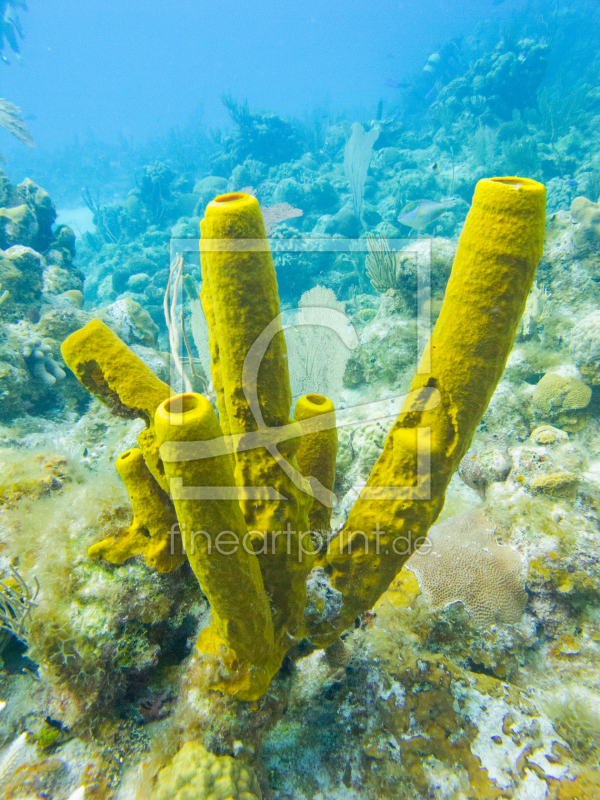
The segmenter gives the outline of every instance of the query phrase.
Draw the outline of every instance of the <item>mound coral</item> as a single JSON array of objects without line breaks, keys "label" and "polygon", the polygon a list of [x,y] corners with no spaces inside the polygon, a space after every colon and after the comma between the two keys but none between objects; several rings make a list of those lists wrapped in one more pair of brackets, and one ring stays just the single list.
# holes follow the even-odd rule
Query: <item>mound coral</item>
[{"label": "mound coral", "polygon": [[197,800],[261,800],[262,794],[254,772],[230,756],[218,757],[208,752],[199,744],[188,740],[168,765],[159,772],[157,788],[152,796],[154,800],[187,800],[193,798]]},{"label": "mound coral", "polygon": [[311,394],[300,403],[297,420],[289,419],[291,395],[274,268],[257,199],[242,193],[221,196],[209,204],[202,226],[202,301],[208,324],[213,376],[219,419],[203,395],[189,394],[175,396],[98,320],[73,335],[62,345],[65,361],[89,390],[120,415],[145,419],[147,426],[138,439],[139,448],[156,483],[172,495],[187,556],[212,607],[213,623],[202,631],[198,646],[212,686],[250,700],[262,696],[294,638],[308,636],[316,646],[327,646],[377,601],[439,514],[449,481],[468,447],[505,366],[543,248],[545,192],[540,184],[519,177],[480,181],[459,244],[443,306],[406,401],[345,527],[316,561],[340,612],[303,622],[308,574],[315,561],[309,527],[310,510],[331,504],[331,438],[318,436],[311,440],[310,458],[302,459],[302,438],[336,426],[326,398]]}]

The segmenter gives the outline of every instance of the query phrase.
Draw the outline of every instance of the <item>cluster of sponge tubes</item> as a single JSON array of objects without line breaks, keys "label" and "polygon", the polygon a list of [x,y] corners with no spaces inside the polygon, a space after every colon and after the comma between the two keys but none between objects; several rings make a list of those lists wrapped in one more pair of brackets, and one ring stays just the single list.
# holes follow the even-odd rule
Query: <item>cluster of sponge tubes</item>
[{"label": "cluster of sponge tubes", "polygon": [[[105,325],[95,320],[63,342],[63,357],[80,381],[119,416],[146,420],[136,448],[123,454],[116,463],[131,499],[135,519],[126,531],[93,546],[89,553],[119,563],[137,553],[158,570],[169,571],[187,557],[211,606],[212,623],[202,631],[197,645],[213,687],[250,701],[263,695],[292,643],[303,636],[317,646],[327,646],[378,600],[410,554],[410,548],[394,546],[400,536],[415,547],[439,515],[450,478],[467,450],[504,369],[543,250],[546,190],[538,182],[518,178],[496,178],[479,182],[460,240],[443,306],[399,416],[344,528],[318,553],[313,552],[309,531],[329,528],[337,443],[333,403],[319,394],[300,398],[290,419],[291,396],[275,272],[258,201],[242,192],[218,197],[208,205],[201,227],[202,301],[207,320],[217,410],[200,394],[174,395]],[[305,616],[307,577],[316,564],[342,599],[336,614]],[[181,533],[185,556],[171,544],[176,526]]]}]

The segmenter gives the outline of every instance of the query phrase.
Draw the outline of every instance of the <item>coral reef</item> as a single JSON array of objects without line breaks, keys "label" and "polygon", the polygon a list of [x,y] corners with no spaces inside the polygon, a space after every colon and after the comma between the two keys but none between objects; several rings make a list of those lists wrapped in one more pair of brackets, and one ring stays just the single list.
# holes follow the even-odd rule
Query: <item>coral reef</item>
[{"label": "coral reef", "polygon": [[254,160],[265,166],[290,161],[302,154],[302,146],[291,123],[272,113],[260,113],[250,111],[247,102],[238,102],[229,95],[223,95],[222,100],[236,125],[232,135],[221,138],[217,133],[224,152],[211,159],[213,174],[220,175],[224,169],[228,173],[235,165],[244,165],[248,169],[248,161]]},{"label": "coral reef", "polygon": [[513,48],[504,40],[499,43],[493,52],[477,61],[464,75],[451,82],[440,91],[434,107],[440,113],[440,106],[452,114],[460,114],[464,108],[478,104],[482,105],[501,118],[510,119],[514,109],[523,109],[529,104],[544,76],[548,57],[548,44],[530,39],[523,39]]},{"label": "coral reef", "polygon": [[[34,409],[46,411],[54,407],[66,406],[82,398],[78,386],[66,377],[59,354],[60,343],[85,317],[77,312],[82,303],[83,274],[74,264],[75,238],[71,229],[63,225],[52,228],[56,213],[48,194],[29,179],[13,187],[2,172],[0,179],[2,198],[2,252],[0,256],[0,340],[2,344],[2,355],[0,363],[0,418],[6,420]],[[70,317],[76,318],[71,327],[63,321]]]},{"label": "coral reef", "polygon": [[[0,591],[4,620],[0,637],[0,793],[7,798],[123,800],[165,797],[340,798],[579,800],[600,796],[598,657],[600,614],[599,235],[600,161],[597,156],[599,23],[585,2],[544,9],[534,4],[501,33],[488,21],[476,33],[442,43],[399,92],[392,87],[360,127],[368,144],[357,180],[350,169],[354,117],[319,110],[299,123],[224,97],[235,128],[223,134],[179,129],[150,145],[83,143],[29,162],[55,200],[77,204],[81,185],[96,231],[79,235],[55,221],[50,195],[30,180],[15,186],[0,172]],[[520,234],[506,235],[478,191],[457,251],[457,240],[478,181],[490,175],[523,175],[500,184],[512,200],[527,197],[528,178],[545,182],[548,200],[544,252],[532,285],[532,265],[541,252],[541,208],[527,268],[518,264]],[[170,315],[181,336],[181,360],[198,395],[172,397],[173,364],[162,302],[176,252],[185,263]],[[243,374],[253,335],[282,313],[253,397]],[[429,499],[415,500],[427,447],[415,458],[415,425],[431,429]],[[212,200],[228,192],[254,195],[251,215],[222,219]],[[271,240],[256,253],[209,248],[231,222],[236,236]],[[286,556],[288,530],[309,530],[302,559]],[[393,537],[423,533],[440,513],[420,553]],[[468,275],[472,242],[491,248]],[[369,493],[387,487],[406,494],[386,502]],[[231,537],[247,538],[248,550],[228,556]],[[16,112],[3,103],[0,118],[19,127]],[[511,310],[486,294],[495,272],[495,295],[511,301]],[[191,316],[197,352],[185,350]],[[193,492],[216,488],[225,496],[199,499]],[[196,238],[207,206],[201,256]],[[273,485],[275,500],[253,492]]]}]

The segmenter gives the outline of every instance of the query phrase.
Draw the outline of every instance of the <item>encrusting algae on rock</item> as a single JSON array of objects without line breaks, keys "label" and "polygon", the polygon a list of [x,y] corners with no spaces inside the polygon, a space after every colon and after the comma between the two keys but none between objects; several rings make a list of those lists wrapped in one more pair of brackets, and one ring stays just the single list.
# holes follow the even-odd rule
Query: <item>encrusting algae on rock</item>
[{"label": "encrusting algae on rock", "polygon": [[[328,399],[314,394],[298,400],[296,421],[290,419],[291,396],[274,269],[257,200],[242,193],[220,196],[209,204],[202,227],[203,294],[220,420],[202,394],[171,395],[168,387],[157,379],[97,320],[71,336],[63,345],[65,360],[88,389],[118,413],[145,418],[148,427],[140,435],[139,450],[157,484],[172,494],[187,556],[213,608],[213,623],[202,631],[198,644],[200,656],[213,671],[212,686],[250,701],[263,695],[292,643],[305,636],[320,648],[333,642],[379,599],[440,513],[450,478],[464,455],[504,369],[544,246],[545,189],[541,184],[522,178],[500,178],[480,181],[460,241],[441,312],[400,415],[342,533],[316,558],[321,572],[344,602],[340,613],[303,624],[307,578],[315,559],[308,520],[317,527],[328,522],[327,496],[333,486],[335,437],[319,420],[335,419]],[[224,532],[230,534],[228,556],[216,551]]]}]

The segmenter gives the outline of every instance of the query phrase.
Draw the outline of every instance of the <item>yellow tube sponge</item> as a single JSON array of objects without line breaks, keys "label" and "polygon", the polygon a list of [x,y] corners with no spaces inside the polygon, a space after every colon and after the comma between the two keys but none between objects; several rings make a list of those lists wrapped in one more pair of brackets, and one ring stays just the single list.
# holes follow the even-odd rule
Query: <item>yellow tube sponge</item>
[{"label": "yellow tube sponge", "polygon": [[65,339],[61,347],[61,351],[64,361],[89,392],[109,408],[114,415],[128,419],[142,418],[148,427],[139,434],[138,443],[150,472],[163,490],[168,491],[161,467],[153,430],[153,414],[160,403],[171,395],[171,388],[162,381],[100,320],[95,319]]},{"label": "yellow tube sponge", "polygon": [[[293,634],[301,621],[306,598],[306,578],[312,563],[306,552],[311,550],[310,537],[302,535],[308,531],[308,510],[312,501],[310,489],[297,468],[294,453],[298,446],[298,437],[286,437],[282,444],[277,445],[276,430],[290,425],[291,392],[289,382],[286,347],[281,325],[277,280],[258,200],[244,192],[219,196],[208,205],[201,226],[200,247],[204,282],[208,284],[202,300],[211,299],[204,310],[215,335],[220,367],[212,374],[219,398],[218,382],[222,380],[227,425],[232,438],[240,445],[233,445],[236,483],[240,490],[240,504],[248,527],[254,539],[266,590],[272,601],[276,640],[289,644],[288,632]],[[269,491],[271,500],[259,494]]]},{"label": "yellow tube sponge", "polygon": [[300,397],[296,402],[294,419],[301,423],[304,432],[296,456],[300,471],[310,482],[314,497],[309,514],[309,523],[312,531],[329,530],[333,502],[335,498],[333,494],[338,440],[335,412],[333,402],[325,396],[317,394],[310,394]]},{"label": "yellow tube sponge", "polygon": [[176,541],[174,548],[171,533],[177,525],[177,518],[172,504],[169,498],[156,482],[147,467],[141,451],[137,448],[133,448],[123,453],[116,461],[116,468],[126,487],[133,508],[133,520],[131,525],[124,531],[91,546],[88,551],[89,558],[101,557],[113,564],[120,564],[132,556],[142,555],[147,565],[162,573],[166,573],[183,563],[184,558],[180,544]]},{"label": "yellow tube sponge", "polygon": [[221,361],[213,306],[209,281],[203,264],[203,280],[201,292],[201,301],[207,323],[208,341],[211,360],[211,371],[219,416],[220,427],[226,437],[230,432],[229,423],[224,393]]},{"label": "yellow tube sponge", "polygon": [[[185,551],[194,572],[211,605],[213,623],[201,632],[197,647],[208,662],[212,662],[221,673],[212,679],[212,686],[247,700],[256,699],[262,695],[281,662],[281,655],[275,655],[272,617],[259,566],[237,499],[238,494],[228,454],[217,450],[222,443],[222,432],[214,410],[206,398],[198,394],[182,394],[165,401],[158,408],[155,415],[155,428],[179,523]],[[195,459],[184,460],[187,456],[182,444],[191,442],[206,449]]]},{"label": "yellow tube sponge", "polygon": [[543,249],[545,217],[545,189],[540,183],[522,178],[497,178],[479,181],[461,236],[444,299],[443,306],[401,412],[386,441],[385,446],[339,537],[331,542],[324,566],[334,588],[343,593],[343,609],[335,623],[322,623],[310,632],[315,643],[328,643],[375,603],[441,512],[449,480],[467,450],[504,369]]}]

